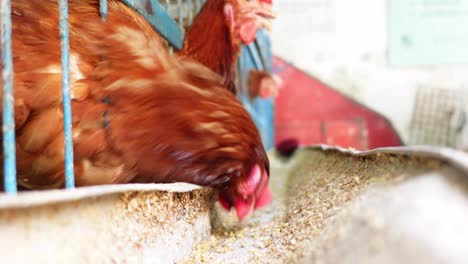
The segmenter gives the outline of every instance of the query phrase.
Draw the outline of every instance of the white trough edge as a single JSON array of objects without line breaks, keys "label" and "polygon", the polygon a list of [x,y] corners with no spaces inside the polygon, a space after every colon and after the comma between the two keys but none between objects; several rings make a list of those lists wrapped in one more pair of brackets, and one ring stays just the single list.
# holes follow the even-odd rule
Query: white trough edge
[{"label": "white trough edge", "polygon": [[53,203],[68,202],[106,195],[137,191],[142,192],[158,191],[183,193],[201,189],[202,187],[197,185],[186,183],[172,183],[168,184],[139,184],[101,185],[85,187],[81,187],[73,189],[67,189],[45,190],[20,192],[15,195],[6,194],[4,193],[0,194],[0,209],[19,208],[23,208],[44,205]]},{"label": "white trough edge", "polygon": [[368,156],[378,154],[409,155],[415,157],[419,157],[432,158],[447,162],[461,171],[468,176],[468,154],[462,151],[450,148],[443,147],[423,146],[386,147],[363,151],[359,151],[352,148],[344,148],[325,145],[304,146],[303,149],[317,149],[325,151],[336,151],[353,156]]},{"label": "white trough edge", "polygon": [[[104,185],[81,187],[73,189],[61,189],[20,192],[16,195],[0,194],[0,209],[17,208],[23,208],[44,205],[54,203],[67,202],[102,196],[112,194],[137,191],[141,192],[152,191],[175,192],[182,193],[201,189],[202,187],[197,185],[186,183],[172,183],[168,184],[134,184]],[[349,148],[343,148],[326,145],[315,145],[302,147],[304,149],[318,149],[324,151],[336,151],[353,156],[365,156],[377,154],[388,154],[407,155],[434,158],[448,162],[459,169],[468,176],[468,154],[458,150],[448,148],[427,146],[391,147],[381,148],[365,151],[360,151]]]}]

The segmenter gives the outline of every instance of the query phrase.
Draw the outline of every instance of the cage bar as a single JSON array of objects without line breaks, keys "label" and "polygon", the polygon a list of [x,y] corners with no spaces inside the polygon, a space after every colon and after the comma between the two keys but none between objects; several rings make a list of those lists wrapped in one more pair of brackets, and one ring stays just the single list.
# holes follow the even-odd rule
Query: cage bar
[{"label": "cage bar", "polygon": [[107,0],[100,0],[100,14],[101,18],[105,21],[107,18],[108,11],[108,7]]},{"label": "cage bar", "polygon": [[182,31],[184,27],[183,22],[183,17],[184,19],[183,15],[182,0],[177,0],[178,10],[178,21],[179,27],[180,27]]},{"label": "cage bar", "polygon": [[3,85],[2,90],[3,96],[2,100],[3,106],[2,112],[3,126],[3,138],[4,170],[4,187],[6,193],[17,193],[16,172],[16,160],[15,137],[14,103],[13,82],[13,68],[12,45],[12,32],[11,9],[11,0],[1,0],[1,25],[2,69],[2,79]]},{"label": "cage bar", "polygon": [[260,57],[260,55],[256,46],[256,42],[255,41],[246,47],[252,59],[254,66],[254,68],[265,70],[265,68]]},{"label": "cage bar", "polygon": [[200,0],[195,0],[195,6],[197,15],[200,10],[201,8],[201,5]]},{"label": "cage bar", "polygon": [[193,17],[193,13],[192,11],[193,7],[192,0],[187,0],[187,13],[188,25],[191,25],[192,23]]},{"label": "cage bar", "polygon": [[59,0],[60,26],[61,52],[62,83],[62,85],[63,116],[65,152],[65,185],[67,189],[74,188],[75,186],[73,156],[72,124],[72,118],[70,92],[70,83],[69,60],[69,43],[68,20],[68,0]]},{"label": "cage bar", "polygon": [[165,3],[165,8],[166,12],[170,12],[171,5],[170,0],[166,0]]}]

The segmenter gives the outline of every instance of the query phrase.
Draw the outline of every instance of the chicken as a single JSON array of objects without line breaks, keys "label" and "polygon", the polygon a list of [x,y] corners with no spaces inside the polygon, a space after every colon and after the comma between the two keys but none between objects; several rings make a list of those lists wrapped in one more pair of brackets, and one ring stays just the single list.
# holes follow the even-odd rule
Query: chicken
[{"label": "chicken", "polygon": [[264,98],[275,97],[277,96],[281,87],[283,83],[281,78],[279,76],[270,73],[266,71],[254,70],[249,71],[248,83],[249,95],[252,100],[258,97]]},{"label": "chicken", "polygon": [[[236,66],[242,44],[248,45],[255,40],[258,29],[263,27],[269,29],[271,26],[269,19],[274,18],[275,14],[271,9],[271,0],[253,0],[249,1],[235,0],[220,0],[216,1],[207,1],[187,31],[184,41],[183,49],[176,54],[181,57],[186,57],[194,59],[206,66],[223,77],[224,85],[235,94],[234,75]],[[214,36],[217,36],[216,41],[212,41]]]},{"label": "chicken", "polygon": [[[234,207],[240,220],[246,217],[252,208],[261,208],[272,200],[268,186],[269,174],[269,162],[256,127],[248,113],[234,95],[224,86],[227,82],[218,74],[187,56],[170,56],[166,43],[141,16],[118,0],[108,0],[109,13],[106,22],[101,21],[98,10],[98,0],[69,0],[70,59],[75,181],[77,186],[126,183],[154,183],[187,182],[218,189],[220,203],[228,210]],[[18,185],[31,189],[57,188],[64,186],[64,147],[61,99],[60,43],[58,27],[58,8],[56,0],[16,0],[12,2],[16,135]],[[223,10],[242,10],[243,0],[226,2]],[[219,60],[219,65],[229,70],[236,59],[232,52],[230,61]],[[228,33],[244,36],[242,24],[237,29]],[[206,6],[224,3],[220,0],[208,0]],[[212,21],[206,20],[205,28],[209,28]],[[213,46],[217,39],[206,43]]]}]

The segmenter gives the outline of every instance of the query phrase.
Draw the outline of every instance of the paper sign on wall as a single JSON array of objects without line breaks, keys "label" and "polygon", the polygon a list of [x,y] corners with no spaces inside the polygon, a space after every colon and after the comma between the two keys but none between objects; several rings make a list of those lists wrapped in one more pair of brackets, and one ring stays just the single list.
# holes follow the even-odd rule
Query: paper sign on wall
[{"label": "paper sign on wall", "polygon": [[448,64],[459,64],[468,63],[468,0],[389,0],[389,29],[388,33],[389,49],[389,59],[391,64],[400,65],[425,65]]}]

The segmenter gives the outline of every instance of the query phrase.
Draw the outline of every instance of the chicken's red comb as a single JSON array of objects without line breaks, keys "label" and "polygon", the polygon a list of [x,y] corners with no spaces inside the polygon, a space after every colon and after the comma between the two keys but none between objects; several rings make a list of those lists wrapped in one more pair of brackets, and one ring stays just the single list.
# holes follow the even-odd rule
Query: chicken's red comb
[{"label": "chicken's red comb", "polygon": [[262,2],[272,5],[272,1],[274,0],[260,0],[260,2]]}]

